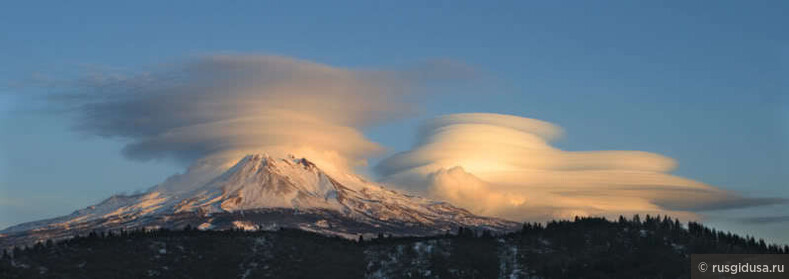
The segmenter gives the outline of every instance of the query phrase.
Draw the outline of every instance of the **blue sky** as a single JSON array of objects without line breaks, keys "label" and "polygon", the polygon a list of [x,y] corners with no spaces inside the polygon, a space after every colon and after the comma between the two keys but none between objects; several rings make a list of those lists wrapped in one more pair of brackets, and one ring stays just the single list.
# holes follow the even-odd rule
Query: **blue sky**
[{"label": "blue sky", "polygon": [[[519,115],[548,121],[563,127],[567,135],[556,144],[565,150],[642,150],[666,155],[680,162],[675,174],[753,196],[789,197],[789,112],[786,86],[789,40],[785,31],[789,6],[778,1],[693,3],[679,1],[638,3],[622,1],[598,2],[567,1],[478,3],[453,1],[431,3],[311,2],[274,3],[134,2],[51,2],[9,3],[0,13],[0,187],[0,226],[68,213],[119,192],[139,190],[154,185],[183,167],[166,162],[134,162],[119,155],[123,143],[75,133],[68,116],[53,110],[40,96],[57,89],[32,86],[41,76],[67,78],[102,68],[136,71],[149,66],[208,53],[255,53],[284,55],[347,68],[403,68],[434,59],[460,60],[478,70],[477,79],[436,84],[427,89],[441,94],[427,94],[421,105],[422,114],[369,129],[366,136],[397,152],[411,147],[417,123],[432,116],[460,112],[493,112]],[[710,212],[709,221],[723,228],[789,242],[787,222],[756,226],[738,223],[732,216],[764,215],[789,216],[785,205],[734,212]]]}]

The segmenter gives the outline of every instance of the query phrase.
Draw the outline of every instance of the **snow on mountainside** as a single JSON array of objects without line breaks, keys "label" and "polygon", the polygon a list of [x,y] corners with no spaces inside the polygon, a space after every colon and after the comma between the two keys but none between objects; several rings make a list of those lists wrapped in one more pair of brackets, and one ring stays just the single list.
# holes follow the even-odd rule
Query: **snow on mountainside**
[{"label": "snow on mountainside", "polygon": [[499,219],[478,216],[449,204],[403,194],[390,190],[351,174],[328,174],[305,158],[273,158],[266,155],[248,155],[229,169],[200,186],[184,192],[166,190],[163,185],[155,187],[145,193],[134,195],[115,195],[96,205],[85,208],[66,216],[12,226],[0,232],[0,247],[25,244],[46,239],[60,239],[94,231],[145,228],[181,228],[188,225],[202,229],[224,229],[233,228],[256,229],[272,229],[288,227],[353,238],[358,234],[426,235],[441,233],[462,226],[506,232],[517,227],[516,223]]}]

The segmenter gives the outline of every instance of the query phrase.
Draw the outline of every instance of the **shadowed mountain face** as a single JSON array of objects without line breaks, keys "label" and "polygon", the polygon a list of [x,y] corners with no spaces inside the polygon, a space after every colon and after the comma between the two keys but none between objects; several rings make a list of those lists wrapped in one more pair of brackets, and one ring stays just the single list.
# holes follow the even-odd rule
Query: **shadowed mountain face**
[{"label": "shadowed mountain face", "polygon": [[[189,226],[205,230],[221,230],[235,228],[250,230],[271,230],[284,227],[352,238],[360,234],[425,235],[438,234],[460,227],[476,228],[502,232],[515,229],[518,224],[505,220],[476,216],[465,210],[443,202],[438,202],[389,190],[351,174],[328,174],[305,158],[274,158],[264,155],[249,155],[222,173],[197,186],[191,184],[187,191],[172,191],[163,186],[158,186],[145,193],[134,195],[115,195],[98,204],[76,211],[69,215],[52,219],[27,223],[7,228],[1,232],[0,245],[4,247],[28,244],[48,239],[62,239],[95,231],[165,228],[177,229]],[[191,174],[187,172],[181,179],[188,182]]]}]

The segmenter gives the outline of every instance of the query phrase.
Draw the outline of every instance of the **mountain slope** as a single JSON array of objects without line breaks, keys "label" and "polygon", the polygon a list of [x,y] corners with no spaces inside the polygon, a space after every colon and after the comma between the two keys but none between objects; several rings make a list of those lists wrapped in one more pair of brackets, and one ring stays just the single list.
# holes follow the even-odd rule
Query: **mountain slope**
[{"label": "mountain slope", "polygon": [[17,225],[1,231],[0,244],[4,247],[35,242],[47,239],[61,239],[94,231],[146,228],[181,228],[188,225],[202,229],[217,229],[242,228],[247,230],[270,229],[284,227],[354,238],[359,234],[427,235],[441,233],[461,226],[499,231],[510,231],[518,225],[513,222],[478,216],[450,204],[402,194],[382,187],[351,174],[328,174],[305,158],[273,158],[266,155],[248,155],[226,171],[198,187],[191,187],[186,191],[170,191],[160,185],[143,194],[113,196],[102,202],[62,217]]}]

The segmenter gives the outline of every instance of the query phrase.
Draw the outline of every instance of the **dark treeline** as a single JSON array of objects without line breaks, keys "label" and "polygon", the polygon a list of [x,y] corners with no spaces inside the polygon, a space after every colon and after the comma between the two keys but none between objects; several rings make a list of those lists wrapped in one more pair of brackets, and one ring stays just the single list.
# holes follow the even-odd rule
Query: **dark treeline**
[{"label": "dark treeline", "polygon": [[48,241],[30,246],[4,250],[0,264],[0,278],[237,278],[461,278],[533,277],[550,278],[688,278],[690,273],[689,258],[691,253],[789,253],[789,246],[769,245],[764,241],[712,229],[693,222],[682,225],[677,219],[635,215],[631,220],[621,217],[615,221],[598,218],[577,218],[571,221],[551,221],[546,224],[526,223],[520,231],[499,235],[487,231],[461,228],[443,235],[427,237],[390,237],[384,234],[355,240],[321,235],[294,229],[282,229],[276,232],[232,230],[222,231],[202,231],[189,227],[179,230],[141,230],[92,233],[57,242]]}]

